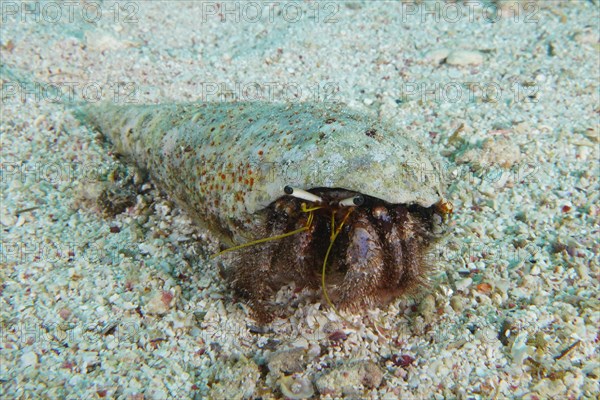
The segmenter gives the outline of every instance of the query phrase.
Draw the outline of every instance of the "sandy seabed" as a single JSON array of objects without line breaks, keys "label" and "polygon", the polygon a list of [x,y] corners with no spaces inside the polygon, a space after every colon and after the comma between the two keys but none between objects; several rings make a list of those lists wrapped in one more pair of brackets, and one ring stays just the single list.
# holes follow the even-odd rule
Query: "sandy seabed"
[{"label": "sandy seabed", "polygon": [[[597,1],[250,2],[86,1],[3,2],[0,28],[2,96],[1,256],[0,283],[0,397],[5,398],[118,398],[122,399],[239,398],[305,398],[468,399],[489,398],[562,399],[597,398],[599,392],[598,329],[600,319],[598,237],[600,211],[598,184],[599,120],[599,5]],[[249,309],[235,298],[208,256],[219,248],[215,236],[194,226],[187,216],[149,182],[133,195],[125,182],[141,178],[111,155],[110,146],[75,118],[71,107],[78,102],[154,103],[180,101],[337,101],[398,125],[410,136],[444,156],[447,196],[455,210],[443,240],[431,251],[436,270],[420,296],[398,299],[389,306],[346,315],[350,325],[328,308],[286,287],[278,293],[277,302],[288,305],[291,316],[260,328],[249,316]]]}]

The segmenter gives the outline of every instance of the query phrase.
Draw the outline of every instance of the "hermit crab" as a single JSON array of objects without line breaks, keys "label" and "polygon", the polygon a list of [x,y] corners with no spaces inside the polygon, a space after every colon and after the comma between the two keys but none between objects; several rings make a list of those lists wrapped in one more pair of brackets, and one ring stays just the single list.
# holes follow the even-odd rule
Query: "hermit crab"
[{"label": "hermit crab", "polygon": [[84,118],[111,140],[116,151],[147,171],[154,181],[199,223],[218,234],[225,248],[219,255],[224,274],[235,291],[251,305],[257,319],[264,322],[272,319],[281,310],[272,304],[274,295],[283,286],[294,282],[298,288],[320,289],[326,302],[337,309],[355,311],[387,302],[423,283],[430,268],[424,257],[435,237],[436,226],[450,207],[443,197],[441,164],[432,153],[403,134],[400,130],[338,104],[306,103],[284,104],[247,102],[243,103],[200,103],[122,106],[114,105],[92,105],[79,110]]}]

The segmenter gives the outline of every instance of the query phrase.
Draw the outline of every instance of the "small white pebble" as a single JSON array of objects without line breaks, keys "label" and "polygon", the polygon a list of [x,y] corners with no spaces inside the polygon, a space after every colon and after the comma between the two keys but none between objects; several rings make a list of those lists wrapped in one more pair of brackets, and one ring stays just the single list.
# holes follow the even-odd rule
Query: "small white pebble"
[{"label": "small white pebble", "polygon": [[3,207],[0,211],[0,224],[4,226],[14,226],[17,221],[17,217],[13,214],[7,209]]},{"label": "small white pebble", "polygon": [[451,52],[446,59],[446,63],[452,65],[460,66],[473,65],[479,65],[483,63],[484,57],[482,53],[477,51],[461,50]]},{"label": "small white pebble", "polygon": [[37,365],[38,361],[38,357],[36,353],[32,351],[31,351],[24,353],[21,357],[21,363],[23,367],[33,366]]},{"label": "small white pebble", "polygon": [[496,190],[490,185],[487,182],[478,187],[480,192],[488,197],[492,198],[496,197],[497,190]]},{"label": "small white pebble", "polygon": [[148,302],[145,307],[145,312],[149,314],[157,315],[161,315],[166,313],[169,311],[171,303],[166,304],[162,291],[157,291],[153,296]]},{"label": "small white pebble", "polygon": [[593,30],[588,31],[579,33],[574,36],[574,40],[579,43],[591,44],[598,43],[600,40],[600,35],[597,31]]},{"label": "small white pebble", "polygon": [[427,52],[424,56],[424,61],[435,64],[439,64],[447,58],[450,53],[450,49],[436,49],[438,50],[434,50]]},{"label": "small white pebble", "polygon": [[291,347],[307,349],[309,348],[309,343],[307,339],[303,337],[300,337],[291,343]]},{"label": "small white pebble", "polygon": [[511,355],[513,359],[513,364],[517,366],[521,366],[527,357],[530,346],[527,346],[526,343],[528,336],[526,332],[520,332],[515,340],[511,349]]},{"label": "small white pebble", "polygon": [[472,278],[465,278],[456,282],[456,287],[458,291],[463,291],[469,287],[472,283]]}]

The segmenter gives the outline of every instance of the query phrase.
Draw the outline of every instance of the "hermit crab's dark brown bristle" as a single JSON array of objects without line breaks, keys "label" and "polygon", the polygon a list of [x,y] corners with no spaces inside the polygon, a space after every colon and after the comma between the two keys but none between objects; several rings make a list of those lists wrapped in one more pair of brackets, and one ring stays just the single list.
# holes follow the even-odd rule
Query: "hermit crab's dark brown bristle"
[{"label": "hermit crab's dark brown bristle", "polygon": [[[230,279],[236,292],[249,301],[258,319],[262,322],[269,321],[274,316],[276,308],[271,304],[275,292],[286,284],[293,282],[298,286],[317,290],[321,288],[323,267],[326,263],[326,286],[324,294],[338,309],[356,311],[370,306],[384,304],[424,283],[429,269],[424,256],[434,237],[433,231],[435,207],[427,208],[416,205],[394,205],[375,198],[342,189],[319,188],[308,191],[320,199],[311,209],[302,198],[284,196],[268,207],[265,228],[256,236],[277,238],[239,249],[228,256],[231,263]],[[294,231],[300,232],[277,239],[283,234]],[[339,233],[332,244],[332,238],[337,230]],[[326,255],[330,246],[330,253],[325,261]],[[352,202],[361,204],[348,206]]]}]

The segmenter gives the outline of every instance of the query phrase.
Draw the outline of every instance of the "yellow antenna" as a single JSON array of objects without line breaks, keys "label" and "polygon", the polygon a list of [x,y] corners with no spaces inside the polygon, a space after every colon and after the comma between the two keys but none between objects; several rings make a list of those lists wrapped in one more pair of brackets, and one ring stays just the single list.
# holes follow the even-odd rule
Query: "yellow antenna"
[{"label": "yellow antenna", "polygon": [[314,217],[313,211],[320,209],[323,206],[318,206],[310,208],[306,208],[306,203],[302,203],[301,207],[303,212],[308,212],[309,214],[308,219],[306,225],[296,230],[279,235],[274,236],[260,239],[253,241],[240,245],[228,248],[219,252],[210,258],[215,258],[227,252],[238,250],[243,248],[262,243],[270,241],[277,240],[300,233],[307,230],[311,227]]}]

